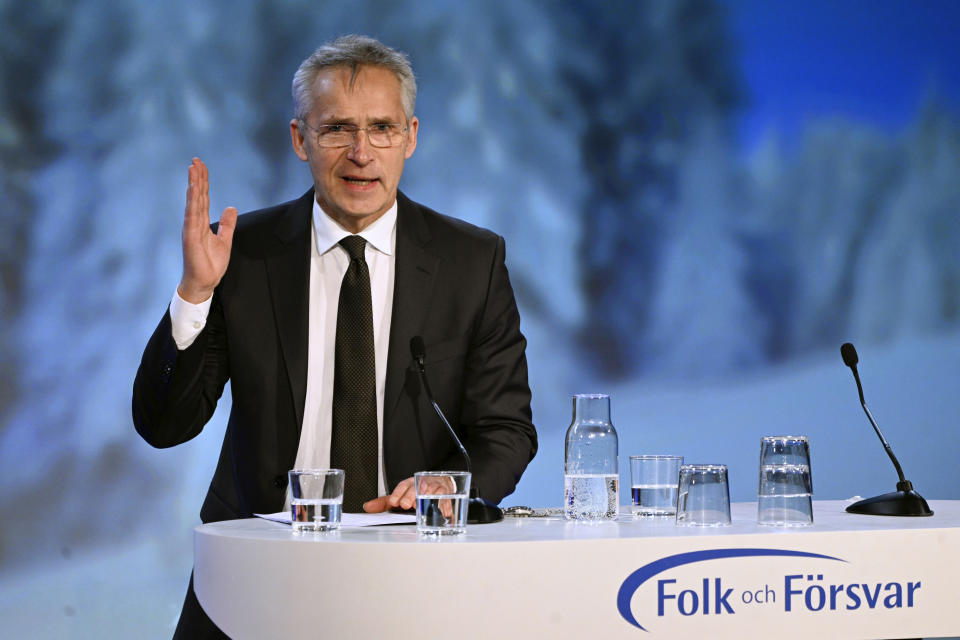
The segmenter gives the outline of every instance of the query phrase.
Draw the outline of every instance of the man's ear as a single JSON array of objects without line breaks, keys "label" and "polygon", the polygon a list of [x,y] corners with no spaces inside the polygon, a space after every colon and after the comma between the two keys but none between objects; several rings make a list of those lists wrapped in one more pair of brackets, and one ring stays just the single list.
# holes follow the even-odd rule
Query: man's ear
[{"label": "man's ear", "polygon": [[306,140],[303,134],[299,120],[295,118],[290,121],[290,130],[292,146],[295,153],[302,161],[308,161],[308,157],[306,147]]},{"label": "man's ear", "polygon": [[417,138],[419,121],[414,115],[410,120],[408,127],[407,138],[407,146],[405,152],[405,159],[408,159],[412,156],[417,145]]}]

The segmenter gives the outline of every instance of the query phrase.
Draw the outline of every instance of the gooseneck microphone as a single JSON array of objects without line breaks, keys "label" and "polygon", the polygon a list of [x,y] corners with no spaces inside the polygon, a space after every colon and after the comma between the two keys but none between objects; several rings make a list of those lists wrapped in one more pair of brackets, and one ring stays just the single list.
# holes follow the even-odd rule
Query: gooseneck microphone
[{"label": "gooseneck microphone", "polygon": [[897,471],[899,478],[897,485],[897,491],[862,500],[847,507],[846,512],[868,515],[911,516],[932,516],[933,512],[924,499],[914,490],[911,482],[906,480],[901,466],[888,443],[885,439],[865,402],[863,390],[857,368],[858,356],[852,343],[844,343],[840,348],[843,361],[852,371],[858,390],[861,406]]},{"label": "gooseneck microphone", "polygon": [[425,391],[428,400],[456,443],[462,454],[466,463],[467,471],[472,474],[471,461],[466,449],[460,440],[439,406],[436,402],[434,398],[425,374],[425,347],[424,342],[421,336],[417,335],[412,338],[410,343],[411,353],[416,362],[421,384]]},{"label": "gooseneck microphone", "polygon": [[[416,335],[410,341],[411,355],[416,363],[420,381],[428,400],[458,447],[465,461],[468,472],[472,473],[471,461],[467,451],[434,398],[425,373],[425,346],[422,336]],[[478,488],[471,483],[470,497],[468,505],[467,524],[484,524],[502,521],[504,517],[502,509],[479,497]]]},{"label": "gooseneck microphone", "polygon": [[852,371],[858,390],[861,405],[878,437],[895,467],[898,474],[900,483],[908,482],[905,478],[901,467],[891,448],[879,429],[877,424],[866,404],[862,387],[857,368],[858,360],[858,356],[854,346],[850,343],[844,343],[841,347],[841,354],[844,362]]}]

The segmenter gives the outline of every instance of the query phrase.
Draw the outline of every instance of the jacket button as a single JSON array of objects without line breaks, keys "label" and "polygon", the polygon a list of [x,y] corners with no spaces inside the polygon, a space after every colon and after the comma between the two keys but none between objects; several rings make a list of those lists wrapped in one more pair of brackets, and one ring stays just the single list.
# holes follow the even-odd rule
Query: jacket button
[{"label": "jacket button", "polygon": [[274,479],[274,486],[278,489],[282,489],[286,487],[287,483],[287,477],[284,475],[277,475]]}]

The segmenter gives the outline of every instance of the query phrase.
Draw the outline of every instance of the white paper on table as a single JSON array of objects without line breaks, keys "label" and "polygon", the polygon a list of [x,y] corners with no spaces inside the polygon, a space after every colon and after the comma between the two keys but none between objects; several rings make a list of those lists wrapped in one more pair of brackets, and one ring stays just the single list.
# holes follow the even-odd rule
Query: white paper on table
[{"label": "white paper on table", "polygon": [[[416,520],[413,514],[383,513],[366,513],[362,514],[354,513],[341,513],[341,528],[350,527],[363,527],[398,524],[415,524]],[[253,514],[257,517],[284,524],[291,524],[291,515],[289,511],[268,514]]]}]

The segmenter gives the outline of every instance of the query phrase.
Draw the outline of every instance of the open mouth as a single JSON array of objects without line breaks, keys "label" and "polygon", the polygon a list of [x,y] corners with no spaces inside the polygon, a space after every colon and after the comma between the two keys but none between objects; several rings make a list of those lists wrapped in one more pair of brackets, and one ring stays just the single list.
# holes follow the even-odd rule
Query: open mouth
[{"label": "open mouth", "polygon": [[377,181],[377,179],[367,179],[352,177],[345,177],[341,178],[349,185],[361,187],[369,186],[370,185]]}]

